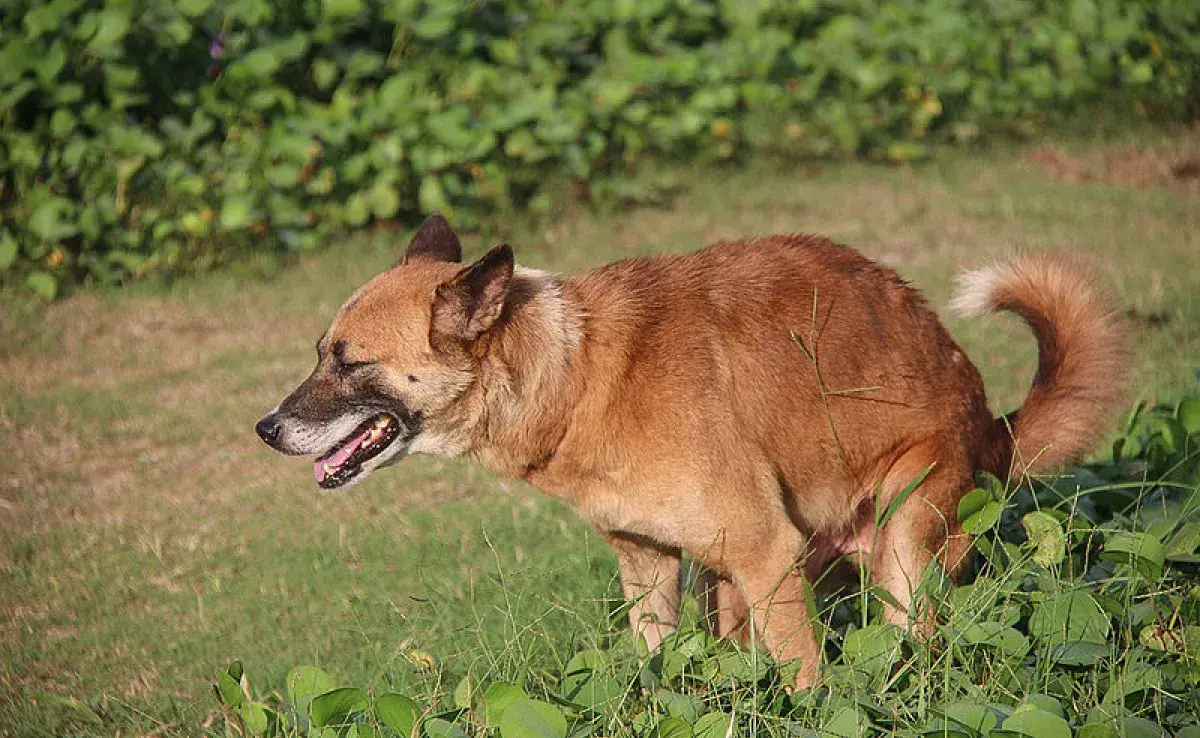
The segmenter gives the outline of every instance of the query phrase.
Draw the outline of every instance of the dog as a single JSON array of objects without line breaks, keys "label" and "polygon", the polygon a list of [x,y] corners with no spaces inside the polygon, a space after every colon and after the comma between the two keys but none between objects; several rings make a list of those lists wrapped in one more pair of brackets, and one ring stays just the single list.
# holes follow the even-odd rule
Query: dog
[{"label": "dog", "polygon": [[[885,619],[927,633],[932,619],[914,595],[928,564],[958,572],[971,545],[955,514],[978,469],[1006,476],[1049,472],[1081,457],[1102,437],[1107,419],[1122,399],[1126,352],[1123,328],[1095,280],[1072,256],[1026,254],[964,275],[952,307],[968,315],[1012,310],[1029,324],[1039,345],[1039,362],[1030,392],[1018,410],[998,419],[989,411],[981,376],[918,292],[889,269],[822,237],[783,235],[717,243],[696,252],[623,260],[568,278],[515,265],[512,248],[502,244],[465,266],[459,240],[447,220],[433,215],[418,229],[399,262],[355,291],[317,344],[318,361],[310,376],[255,426],[261,439],[284,454],[315,455],[314,480],[325,489],[348,487],[413,453],[472,458],[504,476],[519,478],[572,505],[616,551],[633,629],[652,650],[677,626],[681,592],[681,554],[688,553],[710,572],[704,598],[716,636],[755,637],[779,660],[799,659],[795,688],[816,684],[822,651],[810,620],[806,588],[832,561],[848,559],[869,567],[872,582],[888,592]],[[877,511],[894,508],[883,526]]]}]

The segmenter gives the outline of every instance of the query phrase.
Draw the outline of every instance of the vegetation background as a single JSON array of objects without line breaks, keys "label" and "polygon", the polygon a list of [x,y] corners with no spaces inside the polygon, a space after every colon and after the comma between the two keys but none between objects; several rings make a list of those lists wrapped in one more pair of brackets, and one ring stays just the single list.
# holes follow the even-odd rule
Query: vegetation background
[{"label": "vegetation background", "polygon": [[[257,734],[583,736],[867,735],[1196,736],[1200,697],[1200,406],[1196,402],[1200,352],[1200,137],[1194,126],[1200,82],[1200,5],[1182,0],[963,1],[929,0],[459,2],[57,0],[8,3],[0,15],[0,430],[8,460],[0,477],[0,735],[228,735]],[[1139,403],[1089,464],[1060,479],[1008,485],[985,479],[959,512],[981,536],[980,576],[957,588],[931,581],[945,626],[930,645],[879,624],[876,594],[849,588],[819,601],[829,660],[825,688],[791,696],[781,689],[787,667],[707,638],[693,623],[656,655],[642,654],[627,634],[613,556],[565,508],[470,465],[415,458],[343,496],[318,493],[303,467],[266,451],[253,436],[252,423],[309,369],[312,342],[351,289],[393,261],[419,215],[439,209],[468,231],[469,256],[508,239],[524,264],[568,272],[612,260],[771,231],[823,232],[893,266],[944,305],[954,272],[1020,248],[1079,247],[1091,253],[1134,327]],[[1034,368],[1032,338],[1016,321],[946,318],[952,332],[982,369],[997,411],[1019,402]]]}]

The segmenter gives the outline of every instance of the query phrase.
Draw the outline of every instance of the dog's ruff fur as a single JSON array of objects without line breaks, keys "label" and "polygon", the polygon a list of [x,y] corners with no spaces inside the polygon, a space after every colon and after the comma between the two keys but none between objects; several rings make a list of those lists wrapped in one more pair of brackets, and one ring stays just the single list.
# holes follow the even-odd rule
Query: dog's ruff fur
[{"label": "dog's ruff fur", "polygon": [[[633,625],[652,648],[676,625],[680,596],[680,557],[686,551],[710,571],[703,579],[710,624],[719,635],[756,636],[779,658],[801,658],[797,687],[816,682],[821,651],[806,611],[804,585],[843,555],[870,565],[871,575],[900,605],[887,611],[888,620],[927,631],[933,619],[913,595],[927,565],[936,560],[954,573],[970,547],[956,517],[957,504],[980,468],[1001,475],[1049,472],[1080,457],[1095,442],[1121,398],[1126,342],[1097,282],[1074,258],[1031,253],[963,276],[953,308],[970,315],[1009,309],[1028,321],[1039,341],[1039,367],[1028,398],[1013,415],[992,418],[979,373],[916,292],[890,270],[847,248],[813,236],[777,236],[721,243],[697,252],[621,261],[567,279],[515,266],[506,245],[463,268],[458,241],[447,223],[435,215],[419,230],[401,262],[362,287],[341,310],[321,343],[319,364],[307,381],[261,422],[259,432],[278,449],[291,453],[322,454],[361,420],[383,411],[403,426],[396,441],[346,474],[348,485],[413,451],[475,459],[504,476],[518,477],[573,505],[616,549]],[[881,530],[875,530],[876,512],[925,471],[927,475]]]}]

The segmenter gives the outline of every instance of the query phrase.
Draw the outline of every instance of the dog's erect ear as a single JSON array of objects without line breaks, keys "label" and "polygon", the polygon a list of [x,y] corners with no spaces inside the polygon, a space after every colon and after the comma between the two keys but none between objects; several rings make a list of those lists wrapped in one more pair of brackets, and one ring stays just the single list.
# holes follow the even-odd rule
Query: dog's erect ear
[{"label": "dog's erect ear", "polygon": [[449,223],[443,216],[435,214],[428,217],[417,231],[401,259],[401,263],[419,260],[459,263],[462,259],[462,251],[460,242]]},{"label": "dog's erect ear", "polygon": [[474,263],[460,271],[453,279],[438,286],[432,308],[431,341],[437,348],[440,341],[472,342],[493,326],[502,314],[514,271],[513,251],[506,243],[494,248]]}]

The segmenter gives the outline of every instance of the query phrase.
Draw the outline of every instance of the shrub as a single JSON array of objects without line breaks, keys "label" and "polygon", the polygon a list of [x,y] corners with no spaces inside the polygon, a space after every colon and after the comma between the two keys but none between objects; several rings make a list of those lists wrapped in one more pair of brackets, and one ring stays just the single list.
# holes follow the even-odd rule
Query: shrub
[{"label": "shrub", "polygon": [[895,161],[923,156],[927,140],[968,141],[993,130],[1011,130],[1119,89],[1149,107],[1175,116],[1191,114],[1200,92],[1200,7],[1189,0],[990,0],[806,0],[797,3],[768,0],[313,0],[283,4],[260,0],[186,0],[165,4],[136,0],[15,0],[6,7],[0,38],[0,276],[52,298],[58,284],[85,280],[108,283],[154,274],[202,269],[247,249],[311,250],[342,229],[439,210],[465,225],[488,214],[539,204],[547,181],[566,177],[584,184],[630,173],[646,156],[723,160],[754,149],[799,155],[861,154]]}]

